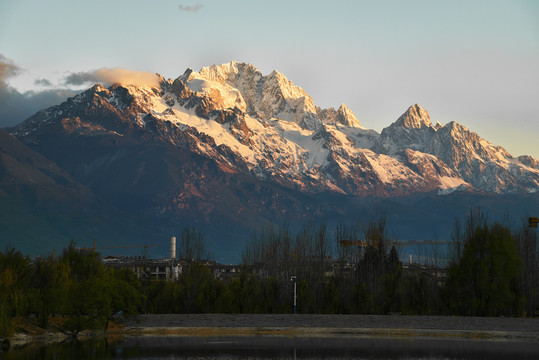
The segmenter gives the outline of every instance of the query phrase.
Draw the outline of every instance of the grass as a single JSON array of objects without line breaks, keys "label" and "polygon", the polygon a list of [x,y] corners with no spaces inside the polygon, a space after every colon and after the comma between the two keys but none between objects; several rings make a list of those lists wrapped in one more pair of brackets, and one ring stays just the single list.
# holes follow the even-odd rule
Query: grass
[{"label": "grass", "polygon": [[12,322],[14,329],[14,333],[22,333],[31,336],[36,336],[43,335],[47,333],[56,332],[60,332],[64,323],[67,318],[59,317],[52,317],[48,319],[48,328],[43,328],[39,326],[40,322],[39,317],[35,316],[30,316],[26,317],[16,317],[12,318]]}]

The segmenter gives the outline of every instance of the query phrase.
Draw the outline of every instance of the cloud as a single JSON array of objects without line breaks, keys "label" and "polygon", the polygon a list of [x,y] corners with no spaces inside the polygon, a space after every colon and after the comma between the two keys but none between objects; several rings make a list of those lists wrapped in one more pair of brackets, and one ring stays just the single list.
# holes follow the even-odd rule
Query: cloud
[{"label": "cloud", "polygon": [[13,76],[17,75],[20,71],[21,69],[17,66],[10,60],[5,57],[4,55],[0,54],[0,86],[3,87],[6,79]]},{"label": "cloud", "polygon": [[189,5],[185,5],[181,4],[178,6],[180,11],[192,12],[196,12],[202,8],[204,6],[201,4]]},{"label": "cloud", "polygon": [[65,77],[64,82],[65,85],[72,85],[77,86],[89,83],[104,83],[110,85],[117,83],[128,85],[144,85],[157,86],[160,80],[158,75],[150,72],[129,70],[121,68],[101,68],[101,69],[85,72],[72,73]]},{"label": "cloud", "polygon": [[70,89],[53,89],[41,91],[29,91],[22,93],[8,85],[0,87],[0,127],[7,127],[16,125],[42,109],[62,103],[69,97],[76,95],[79,91],[75,91]]},{"label": "cloud", "polygon": [[64,84],[67,85],[73,85],[77,86],[92,82],[97,83],[95,82],[100,82],[103,80],[99,78],[92,72],[79,72],[77,73],[72,73],[65,77]]},{"label": "cloud", "polygon": [[[69,97],[73,96],[79,92],[69,89],[52,89],[41,91],[29,91],[22,93],[8,84],[5,80],[18,74],[23,70],[2,54],[0,54],[0,128],[5,127],[14,126],[32,115],[38,111],[51,106],[59,104],[64,101]],[[46,85],[50,85],[49,81],[45,79],[36,80],[36,84]]]},{"label": "cloud", "polygon": [[47,79],[36,79],[34,82],[35,85],[42,86],[52,86],[52,83]]}]

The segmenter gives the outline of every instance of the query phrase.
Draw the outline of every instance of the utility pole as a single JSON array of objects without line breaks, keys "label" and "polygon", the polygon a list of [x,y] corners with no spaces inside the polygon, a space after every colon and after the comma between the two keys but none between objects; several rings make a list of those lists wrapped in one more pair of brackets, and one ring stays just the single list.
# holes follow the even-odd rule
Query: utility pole
[{"label": "utility pole", "polygon": [[297,280],[296,276],[292,276],[290,280],[294,282],[294,296],[293,303],[294,315],[296,314],[296,310],[297,292]]}]

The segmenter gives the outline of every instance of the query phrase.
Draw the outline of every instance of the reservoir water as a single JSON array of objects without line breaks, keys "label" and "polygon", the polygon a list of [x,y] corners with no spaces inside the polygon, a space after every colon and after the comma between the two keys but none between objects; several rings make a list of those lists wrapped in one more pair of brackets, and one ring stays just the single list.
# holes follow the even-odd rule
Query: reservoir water
[{"label": "reservoir water", "polygon": [[31,344],[0,353],[0,359],[74,359],[78,360],[91,359],[214,359],[226,360],[247,359],[418,359],[424,360],[481,359],[539,359],[539,344],[533,342],[447,339],[387,338],[359,337],[328,337],[320,338],[256,336],[196,337],[172,336],[148,336],[146,337],[128,337],[114,341],[98,339],[76,342],[67,342],[45,345]]}]

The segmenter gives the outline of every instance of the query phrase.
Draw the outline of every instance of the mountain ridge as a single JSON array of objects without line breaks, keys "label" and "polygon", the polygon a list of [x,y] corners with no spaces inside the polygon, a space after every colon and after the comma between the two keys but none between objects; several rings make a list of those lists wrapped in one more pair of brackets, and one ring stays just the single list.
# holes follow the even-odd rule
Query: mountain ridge
[{"label": "mountain ridge", "polygon": [[501,147],[495,146],[456,122],[433,125],[429,113],[418,104],[413,105],[380,133],[363,127],[353,112],[343,103],[337,108],[322,109],[316,106],[308,94],[276,71],[264,76],[254,65],[233,62],[204,68],[198,72],[189,69],[174,80],[161,78],[158,86],[117,84],[107,87],[97,84],[63,103],[40,111],[11,130],[20,141],[54,162],[72,178],[121,211],[129,211],[168,224],[162,228],[170,229],[182,224],[199,224],[231,237],[240,229],[247,234],[250,226],[259,227],[286,219],[295,223],[328,219],[348,218],[345,212],[366,208],[359,204],[376,197],[382,203],[396,201],[419,195],[445,197],[458,193],[491,197],[507,194],[532,195],[539,189],[539,162],[531,156],[513,157]]},{"label": "mountain ridge", "polygon": [[[427,111],[417,104],[413,105],[394,122],[379,133],[363,128],[351,110],[343,104],[337,110],[316,108],[311,97],[276,70],[265,76],[253,65],[235,62],[207,67],[198,72],[190,69],[173,81],[161,79],[160,87],[114,85],[107,89],[99,84],[69,100],[59,108],[53,107],[35,115],[15,128],[15,134],[28,143],[33,142],[31,133],[43,128],[54,117],[61,131],[91,134],[109,131],[120,135],[143,129],[151,130],[153,124],[160,121],[173,123],[182,131],[192,129],[213,139],[214,145],[199,147],[194,150],[265,179],[270,178],[283,185],[313,192],[330,190],[360,196],[373,193],[379,196],[391,196],[436,190],[447,191],[451,184],[453,189],[472,188],[482,191],[498,193],[520,191],[536,191],[539,187],[539,169],[534,158],[514,158],[504,149],[490,143],[456,122],[434,126]],[[194,135],[205,145],[204,136]],[[84,118],[95,119],[90,123],[84,122]]]}]

